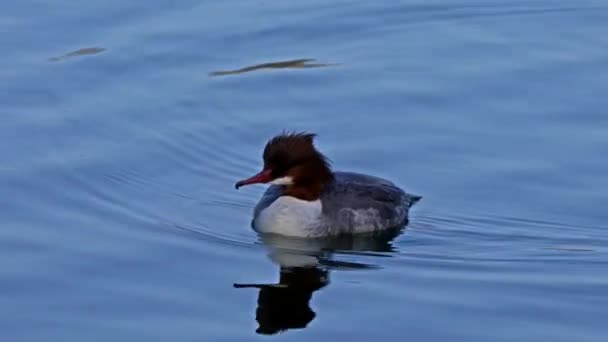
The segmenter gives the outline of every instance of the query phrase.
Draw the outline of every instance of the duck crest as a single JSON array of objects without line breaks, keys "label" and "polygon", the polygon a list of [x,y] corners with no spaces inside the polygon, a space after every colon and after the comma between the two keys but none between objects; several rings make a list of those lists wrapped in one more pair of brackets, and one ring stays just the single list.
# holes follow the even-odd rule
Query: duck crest
[{"label": "duck crest", "polygon": [[273,170],[278,174],[283,174],[291,181],[285,185],[285,195],[308,201],[317,200],[320,196],[325,184],[333,179],[333,175],[330,162],[323,154],[318,151],[314,145],[314,139],[317,135],[310,133],[292,133],[284,132],[280,135],[276,136],[269,141],[266,146],[263,154],[265,166]]}]

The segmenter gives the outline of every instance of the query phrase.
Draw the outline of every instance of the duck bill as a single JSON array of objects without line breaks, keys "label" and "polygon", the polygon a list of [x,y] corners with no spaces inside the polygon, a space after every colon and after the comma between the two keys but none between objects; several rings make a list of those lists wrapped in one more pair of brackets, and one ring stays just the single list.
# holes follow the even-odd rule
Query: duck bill
[{"label": "duck bill", "polygon": [[241,187],[242,186],[253,184],[262,183],[267,183],[271,181],[272,179],[271,174],[271,170],[264,170],[259,173],[249,178],[239,181],[235,184],[235,188],[237,189]]}]

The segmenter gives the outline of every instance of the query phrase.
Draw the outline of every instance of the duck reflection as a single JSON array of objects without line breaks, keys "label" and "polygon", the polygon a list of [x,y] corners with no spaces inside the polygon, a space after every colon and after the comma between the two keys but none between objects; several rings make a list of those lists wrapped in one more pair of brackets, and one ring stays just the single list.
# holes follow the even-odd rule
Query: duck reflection
[{"label": "duck reflection", "polygon": [[383,252],[393,252],[391,241],[402,231],[396,230],[373,235],[365,235],[318,239],[297,239],[274,235],[260,235],[260,241],[269,251],[268,255],[271,261],[279,266],[279,283],[260,284],[254,283],[240,283],[234,284],[234,288],[254,288],[259,289],[256,313],[256,320],[259,324],[256,333],[270,335],[292,329],[303,329],[317,316],[310,306],[310,302],[314,292],[323,288],[329,284],[329,271],[372,269],[378,268],[376,265],[338,260],[336,256],[345,255],[387,256]]},{"label": "duck reflection", "polygon": [[284,330],[305,328],[316,316],[315,312],[310,308],[309,303],[313,293],[328,284],[328,271],[313,267],[299,267],[297,268],[281,268],[279,284],[235,284],[235,287],[259,287],[258,302],[256,313],[256,319],[259,325],[256,332],[262,334],[275,334]]}]

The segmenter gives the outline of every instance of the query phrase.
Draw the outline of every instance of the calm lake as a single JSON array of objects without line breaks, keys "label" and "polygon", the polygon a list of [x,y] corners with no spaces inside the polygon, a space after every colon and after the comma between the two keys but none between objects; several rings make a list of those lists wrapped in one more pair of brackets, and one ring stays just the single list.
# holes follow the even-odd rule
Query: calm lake
[{"label": "calm lake", "polygon": [[[0,13],[0,138],[0,340],[9,342],[75,341],[347,341],[607,341],[608,334],[608,3],[603,0],[432,0],[327,1],[231,0],[69,1],[25,0],[5,2]],[[317,147],[331,159],[336,170],[356,171],[387,178],[424,199],[412,209],[409,225],[397,235],[304,241],[258,235],[249,227],[253,208],[266,186],[260,185],[234,190],[234,183],[260,170],[265,141],[285,129],[317,132]]]}]

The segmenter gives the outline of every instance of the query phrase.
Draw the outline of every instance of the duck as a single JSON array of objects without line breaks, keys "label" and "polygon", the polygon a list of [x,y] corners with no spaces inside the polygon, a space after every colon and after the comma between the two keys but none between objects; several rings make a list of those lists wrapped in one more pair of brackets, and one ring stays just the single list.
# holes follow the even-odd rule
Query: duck
[{"label": "duck", "polygon": [[303,238],[319,238],[344,235],[376,233],[393,229],[400,229],[408,225],[410,208],[422,199],[422,196],[410,194],[387,179],[361,173],[333,170],[329,159],[316,148],[315,143],[316,134],[307,132],[288,132],[284,131],[268,140],[263,151],[263,166],[261,172],[235,183],[235,188],[256,184],[270,184],[253,209],[252,229],[260,233],[273,234]]}]

